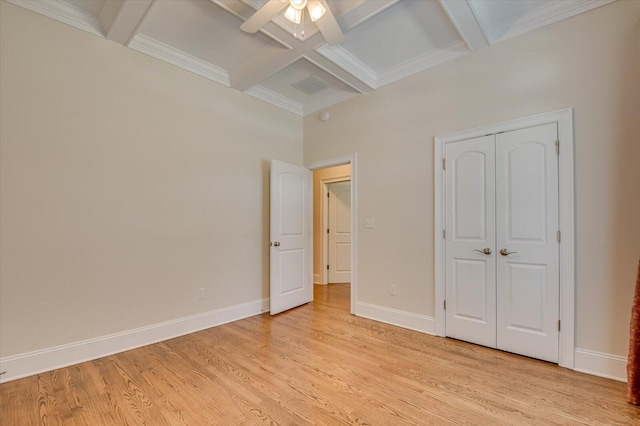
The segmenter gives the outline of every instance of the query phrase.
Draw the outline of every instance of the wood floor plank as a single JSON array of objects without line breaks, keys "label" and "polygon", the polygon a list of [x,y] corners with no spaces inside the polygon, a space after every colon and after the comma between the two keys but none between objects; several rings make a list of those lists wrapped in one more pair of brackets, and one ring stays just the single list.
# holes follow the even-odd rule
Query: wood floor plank
[{"label": "wood floor plank", "polygon": [[625,384],[560,368],[555,365],[454,340],[435,337],[350,315],[349,285],[315,286],[314,302],[275,316],[264,314],[145,347],[0,385],[0,426],[46,425],[355,425],[640,425],[640,409],[625,403]]}]

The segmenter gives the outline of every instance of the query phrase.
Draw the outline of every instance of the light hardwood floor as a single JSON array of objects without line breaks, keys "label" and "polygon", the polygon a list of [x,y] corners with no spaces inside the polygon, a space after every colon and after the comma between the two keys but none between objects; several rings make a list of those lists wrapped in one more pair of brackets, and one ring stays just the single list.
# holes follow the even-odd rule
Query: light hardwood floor
[{"label": "light hardwood floor", "polygon": [[0,385],[0,425],[223,425],[268,424],[449,425],[640,424],[640,409],[625,403],[625,384],[572,371],[549,364],[449,339],[438,338],[349,315],[349,285],[315,286],[315,302],[273,317],[265,314],[138,349]]}]

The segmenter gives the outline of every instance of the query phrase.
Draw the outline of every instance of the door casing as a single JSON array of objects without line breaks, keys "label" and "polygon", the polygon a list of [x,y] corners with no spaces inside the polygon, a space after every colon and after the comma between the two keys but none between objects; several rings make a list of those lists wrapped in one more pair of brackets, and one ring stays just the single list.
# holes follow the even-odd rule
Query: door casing
[{"label": "door casing", "polygon": [[435,315],[436,335],[445,337],[445,275],[444,178],[444,146],[448,143],[491,134],[515,130],[557,122],[558,129],[559,151],[559,229],[561,233],[561,241],[559,250],[560,264],[560,316],[561,324],[559,350],[559,366],[574,369],[575,331],[575,263],[574,200],[573,110],[568,108],[560,110],[526,117],[434,137],[434,200],[435,302]]}]

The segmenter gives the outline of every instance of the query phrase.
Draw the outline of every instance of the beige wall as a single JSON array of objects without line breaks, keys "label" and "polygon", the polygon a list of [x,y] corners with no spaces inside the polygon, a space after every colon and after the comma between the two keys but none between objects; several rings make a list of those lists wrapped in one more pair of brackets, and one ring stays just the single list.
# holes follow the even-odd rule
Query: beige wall
[{"label": "beige wall", "polygon": [[[294,163],[302,163],[302,123],[299,117],[134,51],[0,1],[1,184],[0,245],[0,356],[4,357],[140,327],[268,297],[268,160],[274,158]],[[197,301],[197,288],[205,287],[206,299]]]},{"label": "beige wall", "polygon": [[[304,160],[308,163],[353,153],[358,154],[359,301],[428,316],[434,316],[434,259],[433,136],[572,106],[575,118],[577,347],[626,356],[629,318],[637,262],[640,255],[640,49],[640,1],[620,1],[476,52],[329,109],[332,119],[323,123],[313,114],[304,119]],[[363,229],[365,217],[375,218],[376,229]],[[388,296],[389,283],[397,284],[397,296]]]},{"label": "beige wall", "polygon": [[351,167],[349,164],[340,166],[317,170],[313,171],[313,224],[314,232],[313,236],[314,244],[313,250],[314,254],[314,283],[327,284],[323,279],[323,274],[326,263],[323,256],[324,250],[323,244],[324,240],[323,223],[323,214],[326,196],[323,181],[334,182],[341,180],[349,180],[351,175]]}]

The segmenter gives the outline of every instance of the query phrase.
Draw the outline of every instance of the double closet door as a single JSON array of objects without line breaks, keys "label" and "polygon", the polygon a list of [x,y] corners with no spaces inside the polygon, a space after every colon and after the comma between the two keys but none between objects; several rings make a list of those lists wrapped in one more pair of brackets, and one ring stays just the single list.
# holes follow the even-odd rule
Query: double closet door
[{"label": "double closet door", "polygon": [[559,315],[559,250],[557,124],[553,123],[535,127],[449,143],[445,147],[445,224],[446,336],[552,362],[558,363]]}]

